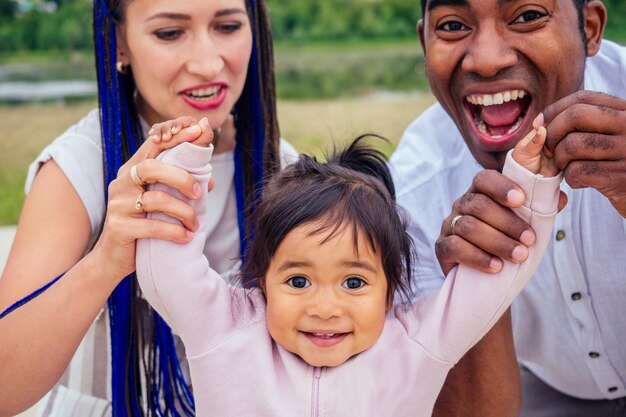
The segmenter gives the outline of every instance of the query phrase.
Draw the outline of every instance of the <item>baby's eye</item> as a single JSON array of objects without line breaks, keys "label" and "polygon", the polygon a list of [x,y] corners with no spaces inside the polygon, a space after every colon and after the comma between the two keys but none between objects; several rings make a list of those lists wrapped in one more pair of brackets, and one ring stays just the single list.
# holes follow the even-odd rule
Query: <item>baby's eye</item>
[{"label": "baby's eye", "polygon": [[173,29],[161,29],[154,32],[154,34],[158,39],[166,41],[174,40],[178,38],[182,35],[182,31],[183,30],[171,28]]},{"label": "baby's eye", "polygon": [[295,276],[293,277],[292,277],[287,280],[287,284],[294,288],[300,289],[305,288],[310,286],[310,283],[308,279],[302,276]]},{"label": "baby's eye", "polygon": [[366,283],[362,278],[354,277],[350,277],[345,280],[342,284],[343,287],[347,289],[351,289],[352,290],[361,288],[366,285]]}]

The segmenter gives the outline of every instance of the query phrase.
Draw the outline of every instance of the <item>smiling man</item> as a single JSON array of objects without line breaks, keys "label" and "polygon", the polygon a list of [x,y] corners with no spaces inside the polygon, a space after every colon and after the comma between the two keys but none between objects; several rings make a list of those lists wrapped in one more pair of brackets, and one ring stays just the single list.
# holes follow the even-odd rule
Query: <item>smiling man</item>
[{"label": "smiling man", "polygon": [[558,217],[554,237],[535,277],[512,307],[512,327],[521,370],[522,404],[519,400],[520,376],[511,339],[511,316],[506,316],[453,370],[440,397],[436,416],[516,416],[521,408],[522,416],[577,417],[626,415],[626,222],[626,48],[602,39],[607,13],[600,0],[422,0],[423,19],[418,24],[429,82],[438,102],[408,127],[392,160],[398,199],[410,216],[410,229],[420,257],[413,276],[424,293],[440,285],[448,271],[459,262],[486,271],[500,271],[503,261],[522,262],[535,238],[533,231],[510,211],[525,199],[518,187],[500,175],[506,153],[537,124],[545,124],[548,134],[546,151],[564,173],[567,184],[562,187],[570,201]]}]

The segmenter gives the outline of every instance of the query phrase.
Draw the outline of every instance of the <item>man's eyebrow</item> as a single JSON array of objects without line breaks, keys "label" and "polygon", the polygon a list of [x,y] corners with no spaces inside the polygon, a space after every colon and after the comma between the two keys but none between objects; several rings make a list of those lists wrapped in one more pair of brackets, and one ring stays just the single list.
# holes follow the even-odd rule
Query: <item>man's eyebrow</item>
[{"label": "man's eyebrow", "polygon": [[438,7],[445,6],[452,6],[469,7],[469,0],[427,0],[427,11],[429,12]]}]

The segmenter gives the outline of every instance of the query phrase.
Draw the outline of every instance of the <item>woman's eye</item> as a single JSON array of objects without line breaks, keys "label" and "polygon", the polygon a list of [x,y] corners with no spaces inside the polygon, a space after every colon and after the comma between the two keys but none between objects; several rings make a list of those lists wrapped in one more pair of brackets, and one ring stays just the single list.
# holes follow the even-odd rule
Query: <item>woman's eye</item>
[{"label": "woman's eye", "polygon": [[356,277],[350,277],[343,282],[342,286],[347,289],[351,289],[352,290],[361,288],[366,285],[365,281],[363,279]]},{"label": "woman's eye", "polygon": [[301,289],[310,286],[309,280],[306,278],[302,276],[296,276],[292,277],[287,280],[287,284],[294,288]]},{"label": "woman's eye", "polygon": [[546,14],[537,11],[531,10],[530,10],[521,14],[515,21],[515,23],[528,23],[536,20],[544,16]]},{"label": "woman's eye", "polygon": [[164,29],[153,32],[158,39],[167,41],[170,40],[174,40],[181,36],[182,34],[182,30],[178,29]]},{"label": "woman's eye", "polygon": [[221,24],[217,26],[217,30],[224,33],[232,33],[240,29],[242,25],[242,24],[238,22],[236,23],[227,23]]},{"label": "woman's eye", "polygon": [[455,32],[467,29],[465,25],[457,21],[449,21],[442,24],[437,28],[448,32]]}]

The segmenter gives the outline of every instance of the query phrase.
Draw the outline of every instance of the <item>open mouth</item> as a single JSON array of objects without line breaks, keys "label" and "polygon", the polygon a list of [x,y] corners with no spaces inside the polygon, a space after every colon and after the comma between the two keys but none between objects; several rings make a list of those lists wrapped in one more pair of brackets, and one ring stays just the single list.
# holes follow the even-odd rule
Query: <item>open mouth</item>
[{"label": "open mouth", "polygon": [[213,86],[207,88],[191,90],[184,92],[184,95],[194,100],[203,101],[209,101],[213,100],[218,97],[222,90],[222,86]]},{"label": "open mouth", "polygon": [[335,345],[342,341],[349,333],[340,333],[336,332],[332,333],[328,332],[304,332],[305,336],[313,343],[319,347],[330,347]]},{"label": "open mouth", "polygon": [[503,142],[515,135],[523,124],[532,100],[531,96],[524,90],[515,89],[502,91],[494,94],[472,94],[465,97],[464,106],[475,129],[481,137],[482,141],[490,144]]}]

